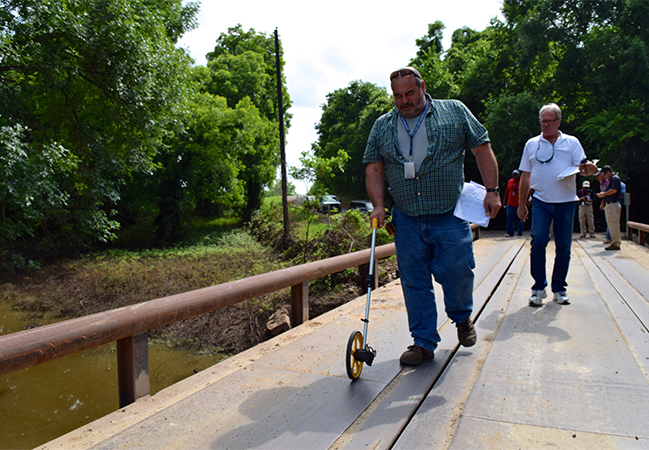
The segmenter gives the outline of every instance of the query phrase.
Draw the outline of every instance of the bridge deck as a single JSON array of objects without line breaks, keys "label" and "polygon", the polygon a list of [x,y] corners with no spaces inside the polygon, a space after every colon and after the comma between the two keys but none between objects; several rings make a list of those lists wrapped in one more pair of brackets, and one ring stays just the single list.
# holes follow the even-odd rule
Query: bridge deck
[{"label": "bridge deck", "polygon": [[[531,283],[528,240],[496,237],[476,240],[475,317],[479,343],[470,348],[458,347],[455,326],[440,312],[441,343],[433,359],[415,368],[402,368],[397,360],[410,342],[399,280],[373,291],[368,342],[378,352],[372,367],[364,367],[360,379],[352,383],[346,376],[344,359],[347,340],[352,331],[361,330],[366,298],[362,297],[162,391],[40,447],[44,449],[203,448],[321,448],[346,449],[367,448],[486,449],[552,447],[563,448],[649,448],[649,250],[627,242],[621,252],[606,252],[599,240],[574,240],[569,280],[570,306],[548,301],[538,309],[527,306]],[[552,243],[548,249],[548,267],[553,261]]]}]

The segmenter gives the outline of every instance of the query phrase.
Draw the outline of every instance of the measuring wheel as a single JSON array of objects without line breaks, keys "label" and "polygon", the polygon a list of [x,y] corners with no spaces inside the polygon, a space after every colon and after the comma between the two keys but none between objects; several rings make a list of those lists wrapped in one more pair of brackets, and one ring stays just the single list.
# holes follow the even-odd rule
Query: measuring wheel
[{"label": "measuring wheel", "polygon": [[369,273],[367,280],[367,299],[365,313],[365,318],[361,319],[364,323],[364,332],[356,331],[352,332],[348,341],[346,356],[346,368],[349,378],[353,381],[359,378],[364,364],[364,362],[370,367],[377,352],[365,342],[368,335],[369,314],[370,306],[371,292],[374,287],[374,276],[376,233],[378,226],[378,219],[372,219],[372,234]]},{"label": "measuring wheel", "polygon": [[347,347],[346,360],[346,367],[347,373],[350,379],[355,380],[359,378],[363,367],[363,361],[356,359],[355,355],[358,350],[362,350],[363,342],[362,332],[354,331],[350,336]]}]

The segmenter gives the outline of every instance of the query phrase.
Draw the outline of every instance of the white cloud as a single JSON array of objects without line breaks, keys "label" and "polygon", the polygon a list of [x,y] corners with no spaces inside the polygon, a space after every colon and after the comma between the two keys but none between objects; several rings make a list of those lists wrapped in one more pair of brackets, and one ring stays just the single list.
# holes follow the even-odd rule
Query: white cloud
[{"label": "white cloud", "polygon": [[281,0],[274,2],[258,0],[243,0],[235,3],[218,0],[203,0],[198,18],[199,27],[183,37],[179,45],[187,49],[197,64],[205,65],[205,54],[213,50],[218,36],[240,23],[244,30],[254,29],[271,35],[277,27],[283,47],[287,85],[293,106],[288,111],[293,114],[292,125],[286,137],[287,164],[298,165],[301,152],[309,149],[318,138],[313,124],[318,122],[326,95],[338,89],[348,86],[351,81],[364,80],[388,88],[388,74],[393,70],[408,63],[418,50],[415,41],[428,33],[428,24],[440,20],[445,24],[444,47],[448,49],[453,31],[464,26],[483,31],[493,17],[503,18],[500,10],[503,0],[430,0],[426,2],[408,4],[382,0],[367,1],[331,0],[315,4],[301,0]]}]

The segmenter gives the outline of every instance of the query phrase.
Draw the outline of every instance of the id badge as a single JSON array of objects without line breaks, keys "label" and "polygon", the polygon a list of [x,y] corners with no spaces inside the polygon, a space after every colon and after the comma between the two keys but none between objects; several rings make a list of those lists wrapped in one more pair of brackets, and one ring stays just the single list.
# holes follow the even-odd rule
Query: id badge
[{"label": "id badge", "polygon": [[415,177],[415,163],[411,161],[409,162],[404,163],[404,178],[407,179],[414,179]]}]

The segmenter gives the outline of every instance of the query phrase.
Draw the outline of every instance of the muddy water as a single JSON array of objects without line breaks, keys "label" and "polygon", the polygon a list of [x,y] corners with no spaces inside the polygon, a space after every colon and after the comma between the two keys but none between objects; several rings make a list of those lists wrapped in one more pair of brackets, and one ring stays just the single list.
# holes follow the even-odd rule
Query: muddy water
[{"label": "muddy water", "polygon": [[[62,358],[0,377],[0,449],[19,449],[35,447],[82,426],[119,408],[117,377],[117,362],[114,343]],[[149,346],[150,389],[152,394],[218,362],[224,356],[217,354],[201,354],[191,351],[174,350],[163,344]],[[24,315],[12,310],[6,302],[0,302],[0,335],[24,330]]]}]

